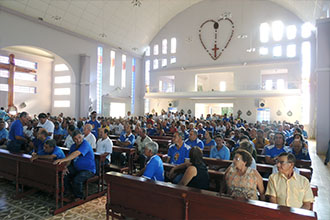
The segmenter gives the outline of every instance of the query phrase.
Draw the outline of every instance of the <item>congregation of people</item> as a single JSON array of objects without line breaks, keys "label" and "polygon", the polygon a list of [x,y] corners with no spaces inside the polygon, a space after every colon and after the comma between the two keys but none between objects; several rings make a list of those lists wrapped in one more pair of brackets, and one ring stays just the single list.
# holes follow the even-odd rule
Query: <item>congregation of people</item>
[{"label": "congregation of people", "polygon": [[[163,111],[160,115],[156,113],[137,117],[132,116],[130,112],[123,118],[115,118],[98,116],[94,110],[89,118],[85,117],[77,119],[66,117],[62,114],[55,116],[43,113],[31,116],[26,112],[22,112],[15,116],[4,115],[0,121],[0,145],[11,152],[18,153],[22,152],[31,154],[31,162],[40,159],[52,160],[54,164],[66,164],[67,168],[64,180],[66,194],[82,200],[84,196],[83,189],[83,183],[98,172],[93,153],[107,154],[105,165],[116,163],[120,165],[127,163],[128,157],[123,153],[113,151],[113,146],[136,148],[134,160],[138,171],[133,175],[139,175],[147,179],[170,182],[191,187],[208,190],[211,184],[207,165],[202,158],[207,157],[222,160],[232,160],[232,164],[225,170],[225,179],[226,187],[221,189],[223,193],[233,198],[242,199],[262,200],[286,206],[309,209],[314,200],[311,188],[308,179],[296,172],[295,164],[296,160],[310,160],[308,141],[308,135],[302,124],[285,122],[261,122],[249,123],[239,117],[213,114],[198,118],[182,113],[168,113]],[[264,155],[266,163],[274,166],[266,190],[263,184],[263,178],[256,168],[258,154]],[[170,145],[165,155],[159,152],[160,148],[159,144],[153,138],[168,136],[172,137]],[[163,163],[168,163],[174,165],[170,172],[165,174]],[[65,156],[63,148],[69,149],[69,154]]]}]

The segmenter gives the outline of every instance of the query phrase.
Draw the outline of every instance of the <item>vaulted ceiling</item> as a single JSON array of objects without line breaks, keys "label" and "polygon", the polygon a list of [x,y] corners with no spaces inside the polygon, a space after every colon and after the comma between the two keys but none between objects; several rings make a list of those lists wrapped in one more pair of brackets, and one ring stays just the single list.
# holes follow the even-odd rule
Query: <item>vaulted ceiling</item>
[{"label": "vaulted ceiling", "polygon": [[[96,40],[138,55],[142,55],[145,49],[161,28],[180,12],[197,3],[204,0],[0,0],[0,6],[4,7],[22,14],[30,16],[43,21]],[[265,1],[271,1],[286,8],[294,13],[303,20],[312,22],[321,17],[326,17],[330,7],[330,0],[262,0]],[[260,0],[249,0],[252,1],[262,1]]]}]

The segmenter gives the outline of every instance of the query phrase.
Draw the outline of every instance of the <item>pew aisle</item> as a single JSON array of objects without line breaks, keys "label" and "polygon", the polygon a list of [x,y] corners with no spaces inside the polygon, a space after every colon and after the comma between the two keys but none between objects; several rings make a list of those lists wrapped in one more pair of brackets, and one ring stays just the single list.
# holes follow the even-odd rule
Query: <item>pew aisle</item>
[{"label": "pew aisle", "polygon": [[[15,186],[10,182],[0,179],[0,219],[50,219],[75,219],[106,219],[106,214],[105,207],[106,201],[106,197],[104,196],[59,214],[53,217],[49,212],[54,204],[53,199],[42,193],[36,193],[20,200],[15,200],[11,198],[15,193]],[[330,220],[330,165],[326,166],[323,163],[325,157],[316,155],[315,142],[310,140],[310,153],[312,160],[313,171],[312,184],[318,185],[319,194],[315,201],[314,208],[320,220]]]}]

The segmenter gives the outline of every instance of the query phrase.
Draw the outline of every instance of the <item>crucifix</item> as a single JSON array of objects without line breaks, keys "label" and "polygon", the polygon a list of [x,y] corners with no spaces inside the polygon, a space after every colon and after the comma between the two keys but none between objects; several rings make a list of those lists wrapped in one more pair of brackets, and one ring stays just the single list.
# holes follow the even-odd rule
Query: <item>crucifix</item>
[{"label": "crucifix", "polygon": [[212,49],[214,52],[214,57],[217,57],[217,50],[218,50],[220,49],[216,47],[218,46],[215,44],[213,49]]},{"label": "crucifix", "polygon": [[0,63],[0,69],[3,69],[8,70],[9,74],[8,83],[8,109],[16,108],[14,105],[14,75],[15,71],[20,72],[29,73],[34,72],[32,73],[36,73],[36,70],[33,70],[17,66],[15,64],[14,54],[10,54],[9,57],[9,64],[6,64]]}]

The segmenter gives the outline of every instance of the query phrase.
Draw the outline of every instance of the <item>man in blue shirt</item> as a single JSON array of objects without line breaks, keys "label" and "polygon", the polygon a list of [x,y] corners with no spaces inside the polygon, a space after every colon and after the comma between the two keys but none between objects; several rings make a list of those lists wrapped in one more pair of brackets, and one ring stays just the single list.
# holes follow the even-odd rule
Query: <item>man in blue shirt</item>
[{"label": "man in blue shirt", "polygon": [[160,157],[157,155],[158,151],[158,144],[154,142],[150,142],[148,143],[147,143],[144,150],[144,154],[148,157],[150,158],[147,164],[143,173],[143,177],[148,179],[160,181],[164,181],[164,172],[163,163]]},{"label": "man in blue shirt", "polygon": [[45,142],[50,139],[48,135],[48,131],[46,129],[42,128],[41,127],[38,131],[37,135],[37,139],[38,140],[34,141],[34,145],[33,147],[35,152],[38,153],[42,151],[43,151]]},{"label": "man in blue shirt", "polygon": [[292,144],[292,153],[298,161],[299,160],[311,160],[308,150],[304,145],[303,141],[300,139],[295,139]]},{"label": "man in blue shirt", "polygon": [[[135,141],[135,137],[132,133],[132,129],[130,124],[125,124],[124,129],[119,138],[117,144],[121,147],[133,148],[134,146]],[[126,153],[117,152],[113,152],[112,154],[112,158],[115,162],[119,163],[119,165],[123,166],[128,162],[128,158],[126,154]]]},{"label": "man in blue shirt", "polygon": [[191,148],[195,146],[198,146],[202,151],[204,148],[204,144],[197,136],[197,131],[195,130],[190,130],[189,134],[189,136],[190,134],[189,139],[188,139],[184,142],[191,147]]},{"label": "man in blue shirt", "polygon": [[75,197],[81,199],[84,197],[83,190],[83,183],[88,179],[92,177],[96,172],[96,170],[93,150],[89,143],[84,139],[84,137],[79,130],[75,130],[72,135],[73,141],[76,143],[72,145],[70,149],[69,154],[66,158],[56,160],[54,163],[55,164],[67,163],[67,169],[65,172],[64,183],[66,192],[72,191]]},{"label": "man in blue shirt", "polygon": [[8,131],[5,127],[5,121],[2,119],[0,119],[0,145],[2,145],[6,144],[7,141],[9,136],[9,132]]},{"label": "man in blue shirt", "polygon": [[178,132],[175,132],[173,136],[173,143],[175,143],[171,145],[168,150],[168,155],[167,162],[171,163],[172,164],[176,164],[176,165],[184,163],[186,158],[190,158],[189,157],[190,146],[186,145],[183,141],[181,136],[180,136]]},{"label": "man in blue shirt", "polygon": [[27,112],[23,112],[19,114],[19,119],[18,119],[11,124],[9,131],[9,140],[8,145],[7,147],[9,151],[14,152],[20,152],[21,150],[25,150],[25,144],[27,141],[27,140],[24,136],[23,130],[23,126],[28,122],[29,118],[29,116]]},{"label": "man in blue shirt", "polygon": [[279,132],[275,133],[275,143],[276,144],[272,145],[265,146],[265,150],[264,155],[265,153],[266,157],[265,159],[267,164],[271,164],[274,165],[275,163],[275,157],[279,155],[280,153],[285,152],[289,153],[292,151],[289,146],[286,146],[284,145],[285,141],[285,137],[283,133],[277,133]]},{"label": "man in blue shirt", "polygon": [[97,141],[98,138],[98,129],[99,129],[101,125],[100,124],[97,120],[97,118],[96,120],[97,115],[96,111],[93,111],[91,114],[91,120],[87,122],[87,123],[92,125],[93,127],[92,133],[95,137]]},{"label": "man in blue shirt", "polygon": [[211,149],[210,156],[210,158],[214,158],[224,160],[229,160],[230,158],[230,151],[224,144],[223,138],[220,134],[216,136],[215,141],[217,145]]},{"label": "man in blue shirt", "polygon": [[198,126],[198,133],[196,134],[200,135],[200,136],[203,140],[205,135],[206,130],[203,128],[203,124],[201,123],[199,123]]},{"label": "man in blue shirt", "polygon": [[45,143],[42,150],[37,153],[32,153],[32,156],[30,160],[33,161],[36,159],[43,159],[52,160],[61,159],[65,158],[65,155],[61,148],[60,148],[56,146],[56,142],[54,139],[50,139],[45,142]]}]

